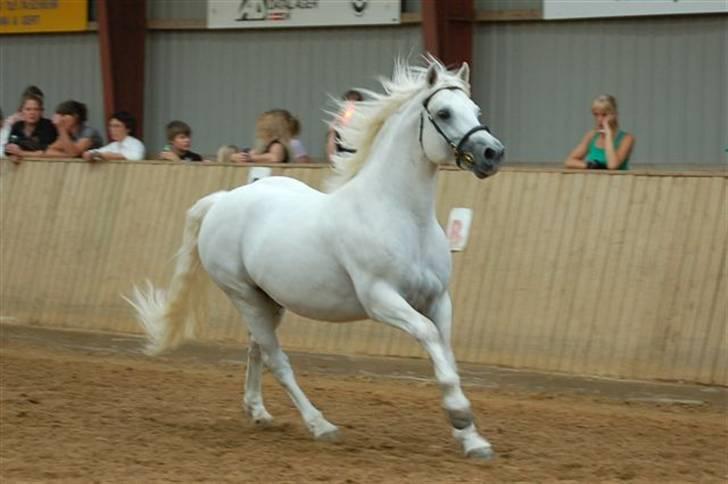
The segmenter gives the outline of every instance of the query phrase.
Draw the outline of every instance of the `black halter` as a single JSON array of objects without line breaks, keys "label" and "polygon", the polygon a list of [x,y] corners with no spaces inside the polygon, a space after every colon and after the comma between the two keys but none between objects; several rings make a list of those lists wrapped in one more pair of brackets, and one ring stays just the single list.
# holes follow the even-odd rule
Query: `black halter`
[{"label": "black halter", "polygon": [[[490,133],[489,129],[485,124],[476,126],[467,132],[456,145],[444,132],[434,120],[428,109],[429,102],[436,94],[443,90],[460,90],[466,92],[461,87],[453,86],[446,86],[433,91],[423,102],[424,111],[437,132],[444,138],[453,151],[457,166],[463,169],[470,169],[474,164],[474,159],[472,153],[462,151],[462,147],[473,133],[483,130]],[[420,146],[424,149],[422,143],[423,123],[424,115],[420,114],[419,137]]]}]

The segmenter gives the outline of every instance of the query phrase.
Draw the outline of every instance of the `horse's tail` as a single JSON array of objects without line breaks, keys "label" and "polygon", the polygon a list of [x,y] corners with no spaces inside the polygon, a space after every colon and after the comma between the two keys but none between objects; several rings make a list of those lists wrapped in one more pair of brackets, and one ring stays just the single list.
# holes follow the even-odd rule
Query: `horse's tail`
[{"label": "horse's tail", "polygon": [[179,345],[183,339],[193,339],[196,335],[197,323],[204,318],[205,309],[204,286],[205,278],[198,251],[198,235],[203,220],[208,211],[225,192],[216,192],[197,201],[187,212],[182,244],[176,255],[175,270],[168,290],[156,288],[148,280],[146,289],[141,289],[135,286],[131,298],[123,297],[135,310],[137,319],[147,335],[148,341],[145,352],[150,355],[156,355]]}]

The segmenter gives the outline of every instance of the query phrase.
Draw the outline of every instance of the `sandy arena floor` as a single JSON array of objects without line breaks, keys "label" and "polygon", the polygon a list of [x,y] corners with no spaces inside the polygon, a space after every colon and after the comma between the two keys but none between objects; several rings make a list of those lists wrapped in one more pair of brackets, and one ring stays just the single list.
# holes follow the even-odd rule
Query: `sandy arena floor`
[{"label": "sandy arena floor", "polygon": [[631,480],[649,482],[726,482],[728,478],[728,414],[726,389],[683,385],[653,385],[551,376],[463,365],[464,380],[482,431],[493,443],[499,456],[488,463],[464,459],[451,438],[427,364],[418,360],[358,358],[291,355],[301,386],[331,421],[339,425],[345,438],[337,444],[312,442],[289,399],[268,374],[263,385],[268,409],[277,419],[270,428],[256,427],[240,412],[244,348],[218,345],[196,346],[153,360],[139,355],[140,340],[127,336],[65,332],[0,325],[0,478],[1,482],[238,482],[435,483],[569,480],[583,482]]}]

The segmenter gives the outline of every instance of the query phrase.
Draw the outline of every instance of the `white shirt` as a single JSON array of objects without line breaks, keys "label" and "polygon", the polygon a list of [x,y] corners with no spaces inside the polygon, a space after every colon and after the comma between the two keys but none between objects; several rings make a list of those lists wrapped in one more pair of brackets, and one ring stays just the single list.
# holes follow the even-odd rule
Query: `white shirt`
[{"label": "white shirt", "polygon": [[10,130],[5,128],[4,125],[0,130],[0,158],[4,158],[5,156],[5,151],[4,149],[9,137]]},{"label": "white shirt", "polygon": [[297,138],[292,138],[294,139],[290,139],[289,144],[293,153],[295,158],[303,157],[308,155],[301,140]]},{"label": "white shirt", "polygon": [[9,135],[11,131],[12,125],[16,122],[20,120],[18,113],[14,113],[5,119],[1,129],[0,130],[0,158],[4,158],[5,156],[4,148],[8,141]]},{"label": "white shirt", "polygon": [[98,151],[103,153],[105,152],[118,153],[124,156],[128,160],[138,161],[144,159],[145,153],[145,148],[142,142],[134,137],[128,136],[123,139],[124,140],[113,142],[97,150]]}]

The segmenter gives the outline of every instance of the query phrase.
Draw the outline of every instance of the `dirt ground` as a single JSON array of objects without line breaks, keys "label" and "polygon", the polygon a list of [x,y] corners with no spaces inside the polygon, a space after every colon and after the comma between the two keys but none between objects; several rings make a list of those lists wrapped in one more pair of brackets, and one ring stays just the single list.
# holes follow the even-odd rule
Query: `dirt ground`
[{"label": "dirt ground", "polygon": [[439,406],[439,391],[430,378],[426,362],[417,360],[291,355],[301,385],[328,418],[344,432],[340,443],[312,442],[291,402],[269,374],[264,381],[266,404],[276,421],[266,429],[251,424],[241,411],[244,348],[219,345],[195,346],[155,360],[140,355],[140,341],[134,337],[0,326],[0,481],[4,482],[298,482],[375,483],[538,482],[565,481],[724,482],[728,479],[728,392],[722,388],[588,380],[463,365],[463,379],[482,431],[491,441],[499,455],[488,463],[462,458]]}]

